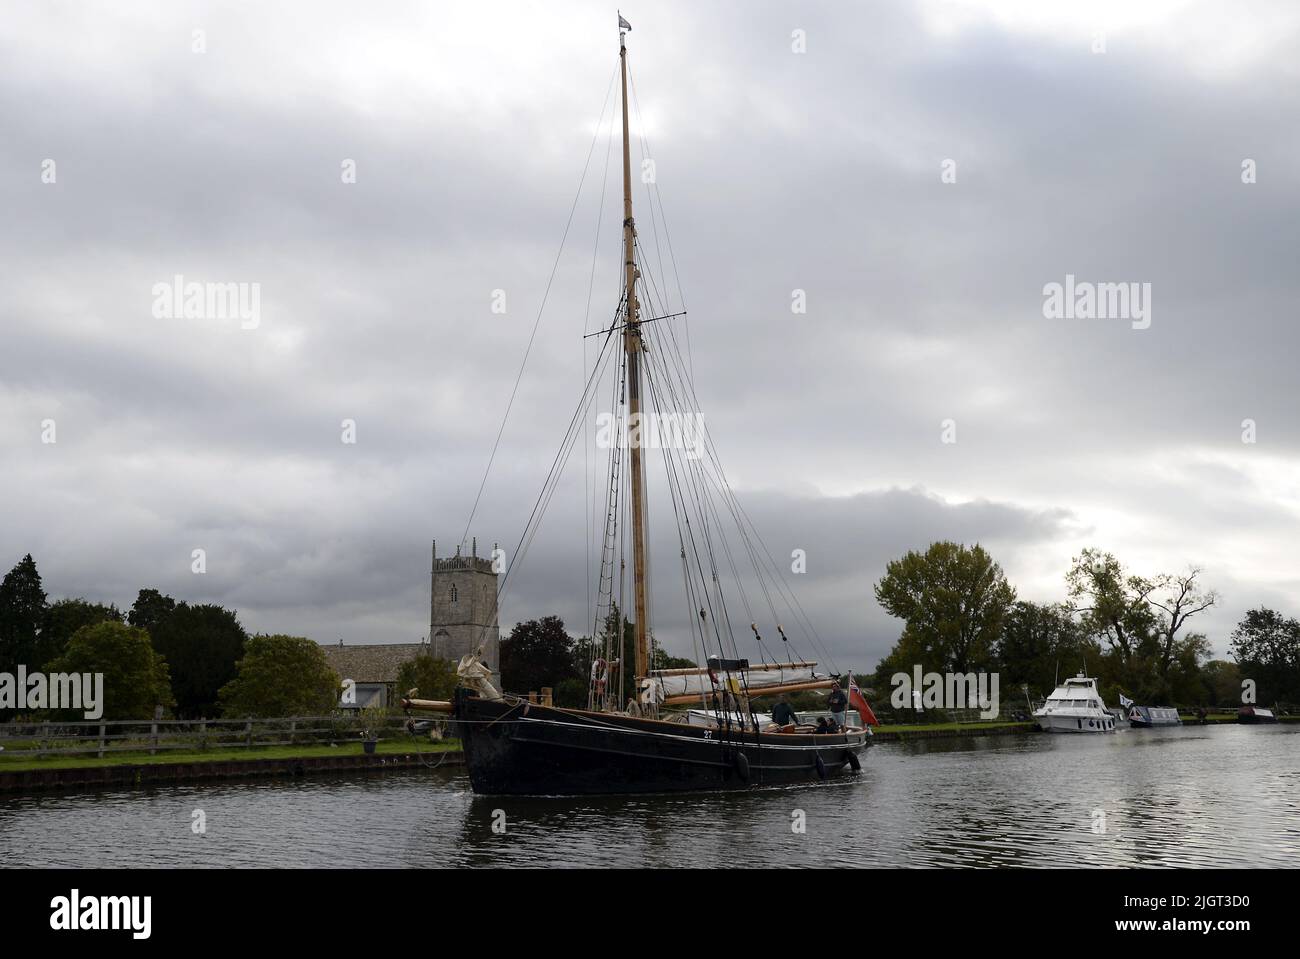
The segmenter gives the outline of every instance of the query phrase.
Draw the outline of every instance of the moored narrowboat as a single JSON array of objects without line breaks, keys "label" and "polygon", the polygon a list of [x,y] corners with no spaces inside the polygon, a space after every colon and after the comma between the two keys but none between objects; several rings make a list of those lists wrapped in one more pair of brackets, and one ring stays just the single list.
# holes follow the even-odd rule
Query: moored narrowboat
[{"label": "moored narrowboat", "polygon": [[1133,705],[1128,710],[1127,718],[1132,728],[1149,728],[1165,726],[1180,726],[1181,722],[1177,709],[1172,707],[1161,707]]}]

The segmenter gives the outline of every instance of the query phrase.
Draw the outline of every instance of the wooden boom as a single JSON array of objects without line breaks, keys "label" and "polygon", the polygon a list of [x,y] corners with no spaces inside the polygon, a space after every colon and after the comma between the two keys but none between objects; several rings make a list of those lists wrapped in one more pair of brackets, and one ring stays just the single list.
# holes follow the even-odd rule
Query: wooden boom
[{"label": "wooden boom", "polygon": [[[747,690],[750,699],[777,694],[810,690],[830,688],[835,680],[829,679],[820,680],[774,686],[761,687]],[[683,705],[697,703],[713,694],[710,692],[671,696],[665,699],[661,705]]]},{"label": "wooden boom", "polygon": [[[777,663],[765,664],[750,664],[744,672],[769,671],[791,669],[812,669],[818,665],[816,661],[804,662]],[[710,672],[710,667],[696,667],[655,670],[650,674],[654,677],[662,677],[692,675],[702,675]]]},{"label": "wooden boom", "polygon": [[403,708],[410,709],[444,713],[451,713],[453,710],[453,704],[448,701],[441,701],[418,699],[412,699],[402,698],[401,703]]}]

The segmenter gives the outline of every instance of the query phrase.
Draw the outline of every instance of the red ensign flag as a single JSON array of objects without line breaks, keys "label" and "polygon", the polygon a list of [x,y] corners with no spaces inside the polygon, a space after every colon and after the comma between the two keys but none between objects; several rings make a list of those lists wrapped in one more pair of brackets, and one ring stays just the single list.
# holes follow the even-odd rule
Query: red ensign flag
[{"label": "red ensign flag", "polygon": [[878,720],[871,708],[861,693],[854,679],[850,673],[848,697],[850,706],[857,710],[865,723],[876,726],[880,725]]}]

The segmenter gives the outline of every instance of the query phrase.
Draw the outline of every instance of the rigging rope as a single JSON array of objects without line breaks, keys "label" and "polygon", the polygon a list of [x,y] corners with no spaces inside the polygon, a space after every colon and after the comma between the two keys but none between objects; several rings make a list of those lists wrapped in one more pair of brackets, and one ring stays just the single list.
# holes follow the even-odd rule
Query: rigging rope
[{"label": "rigging rope", "polygon": [[460,545],[464,547],[468,539],[470,529],[490,473],[529,358],[563,252],[587,175],[593,153],[618,71],[617,65],[609,81],[597,127],[569,213],[561,239],[520,366],[478,490],[465,527]]},{"label": "rigging rope", "polygon": [[[777,613],[779,600],[828,664],[834,662],[728,480],[709,429],[697,412],[700,407],[694,381],[689,322],[657,177],[646,183],[658,280],[644,245],[635,236],[631,255],[637,264],[638,299],[660,322],[641,321],[643,397],[654,422],[640,424],[642,450],[660,447],[677,532],[685,597],[694,612],[689,618],[692,647],[706,660],[713,645],[722,659],[741,659],[719,566],[721,552],[751,627],[760,663],[768,661],[731,542],[731,526],[754,572],[754,581],[787,651],[786,661],[800,661]],[[620,448],[627,439],[626,412],[627,363],[625,354],[611,375],[612,409],[616,423],[607,460],[608,472],[596,594],[593,608],[589,572],[596,496],[587,484],[589,465],[584,441],[583,509],[587,544],[587,608],[592,617],[589,668],[602,651],[607,667],[604,705],[621,705],[627,665],[627,559],[631,477]],[[605,371],[623,350],[613,349],[627,320],[627,304],[621,292],[618,306],[602,340],[585,387],[498,588],[498,603],[506,596],[515,569],[529,552],[579,435],[586,437],[586,418],[600,390]],[[610,84],[565,229],[517,377],[462,539],[466,541],[526,367],[605,119],[614,80]],[[612,146],[614,117],[612,111],[583,327],[589,323]],[[688,450],[662,438],[663,425],[684,414],[692,416],[692,439],[699,447]],[[658,226],[661,219],[682,313],[671,312]],[[727,714],[718,718],[729,734],[732,721],[728,705],[731,683],[713,705]],[[681,316],[687,347],[678,342],[675,317]],[[643,157],[650,155],[642,121],[639,134]],[[648,652],[652,665],[659,645],[651,634]],[[742,673],[736,686],[748,697],[748,678]],[[645,569],[645,587],[649,596],[650,570]],[[632,82],[633,105],[641,117]],[[648,562],[650,546],[648,534],[644,549]],[[594,682],[588,700],[595,703]],[[649,513],[649,496],[642,507]]]}]

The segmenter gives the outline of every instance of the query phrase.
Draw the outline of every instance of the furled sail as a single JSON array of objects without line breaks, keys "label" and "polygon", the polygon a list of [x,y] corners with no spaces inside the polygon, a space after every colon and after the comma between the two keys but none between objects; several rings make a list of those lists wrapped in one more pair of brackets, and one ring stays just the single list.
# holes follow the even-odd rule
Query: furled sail
[{"label": "furled sail", "polygon": [[830,678],[816,671],[817,662],[804,662],[765,664],[751,664],[745,660],[720,660],[712,657],[708,667],[651,671],[650,678],[658,688],[659,701],[670,703],[683,697],[701,697],[718,690],[724,691],[729,689],[729,679],[741,688],[748,689],[751,695],[758,695],[762,691],[794,686],[811,689],[823,683],[829,686]]}]

